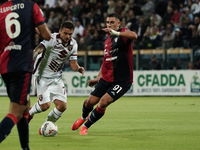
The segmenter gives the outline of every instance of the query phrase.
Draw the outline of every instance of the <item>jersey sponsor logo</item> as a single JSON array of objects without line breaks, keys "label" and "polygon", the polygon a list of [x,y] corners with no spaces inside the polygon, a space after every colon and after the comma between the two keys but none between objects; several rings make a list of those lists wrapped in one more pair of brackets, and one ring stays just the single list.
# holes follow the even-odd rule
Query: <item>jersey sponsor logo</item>
[{"label": "jersey sponsor logo", "polygon": [[68,46],[67,47],[70,52],[73,48],[73,45],[70,45]]},{"label": "jersey sponsor logo", "polygon": [[16,5],[6,7],[0,8],[0,13],[4,13],[8,11],[13,11],[19,9],[24,9],[24,3],[20,3],[18,4],[14,4]]},{"label": "jersey sponsor logo", "polygon": [[119,51],[119,48],[117,48],[109,51],[108,49],[104,49],[104,56],[109,56],[114,53]]},{"label": "jersey sponsor logo", "polygon": [[108,49],[104,49],[104,56],[110,56],[110,53]]},{"label": "jersey sponsor logo", "polygon": [[22,46],[20,45],[15,45],[15,43],[14,42],[10,42],[8,46],[5,47],[4,51],[11,50],[11,49],[14,50],[21,50],[22,48]]},{"label": "jersey sponsor logo", "polygon": [[109,58],[106,58],[106,61],[111,61],[117,59],[117,56]]},{"label": "jersey sponsor logo", "polygon": [[114,49],[109,52],[112,54],[118,51],[120,49],[118,48]]},{"label": "jersey sponsor logo", "polygon": [[59,45],[55,45],[54,48],[55,49],[64,49]]},{"label": "jersey sponsor logo", "polygon": [[65,49],[67,48],[64,48],[61,44],[59,45],[60,44],[56,45],[55,44],[54,49],[62,50],[63,51],[67,51]]}]

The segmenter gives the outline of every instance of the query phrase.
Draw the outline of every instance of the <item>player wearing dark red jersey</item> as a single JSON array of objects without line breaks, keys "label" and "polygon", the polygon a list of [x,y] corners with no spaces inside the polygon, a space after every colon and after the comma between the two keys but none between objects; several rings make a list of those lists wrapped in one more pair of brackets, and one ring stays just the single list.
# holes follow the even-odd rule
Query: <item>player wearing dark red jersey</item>
[{"label": "player wearing dark red jersey", "polygon": [[42,37],[47,40],[50,40],[51,37],[47,26],[40,10],[37,4],[33,2],[24,1],[20,0],[11,0],[7,2],[0,6],[0,54],[0,73],[3,79],[6,84],[7,90],[8,95],[10,99],[10,108],[9,112],[1,122],[0,125],[0,143],[5,139],[10,132],[14,125],[17,124],[21,146],[23,150],[24,149],[29,150],[29,134],[27,117],[29,108],[28,109],[31,76],[33,67],[33,56],[35,27],[37,27]]},{"label": "player wearing dark red jersey", "polygon": [[[107,16],[106,22],[107,28],[104,28],[103,31],[108,32],[110,36],[106,40],[104,44],[104,56],[102,65],[99,73],[97,78],[88,81],[88,85],[92,87],[96,84],[94,91],[92,91],[88,99],[84,101],[82,111],[82,117],[75,121],[72,126],[72,130],[77,130],[87,119],[87,121],[82,127],[79,134],[82,135],[86,135],[89,127],[97,121],[103,116],[108,105],[114,102],[126,93],[130,88],[133,81],[133,62],[132,43],[131,45],[133,39],[137,39],[136,33],[129,30],[125,28],[120,28],[120,18],[118,14],[113,13]],[[93,111],[93,106],[97,104],[97,106]],[[91,113],[90,118],[89,115],[90,111]]]}]

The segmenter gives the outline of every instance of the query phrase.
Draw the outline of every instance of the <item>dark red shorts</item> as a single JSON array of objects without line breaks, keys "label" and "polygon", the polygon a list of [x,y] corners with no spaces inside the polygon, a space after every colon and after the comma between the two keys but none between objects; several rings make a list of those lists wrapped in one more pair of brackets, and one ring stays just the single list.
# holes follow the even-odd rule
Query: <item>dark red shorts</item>
[{"label": "dark red shorts", "polygon": [[1,75],[6,85],[7,89],[7,93],[9,97],[11,102],[14,102],[22,105],[26,105],[29,99],[28,96],[30,92],[31,81],[32,73],[28,72],[11,72],[13,73],[9,73],[3,74]]}]

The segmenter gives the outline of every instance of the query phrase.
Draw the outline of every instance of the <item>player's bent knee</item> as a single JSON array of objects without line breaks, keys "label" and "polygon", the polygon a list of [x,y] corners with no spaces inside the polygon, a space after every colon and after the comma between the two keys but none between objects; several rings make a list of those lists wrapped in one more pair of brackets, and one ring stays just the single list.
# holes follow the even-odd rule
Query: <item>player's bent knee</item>
[{"label": "player's bent knee", "polygon": [[67,108],[66,102],[61,101],[59,100],[55,100],[54,103],[57,110],[61,112],[64,112]]},{"label": "player's bent knee", "polygon": [[109,105],[106,103],[99,103],[98,106],[100,108],[105,108]]},{"label": "player's bent knee", "polygon": [[86,103],[86,107],[89,108],[94,108],[92,107],[98,103],[100,99],[98,97],[90,95],[91,96],[87,99]]},{"label": "player's bent knee", "polygon": [[45,111],[50,108],[50,103],[48,102],[49,103],[45,103],[40,106],[40,107],[42,111]]},{"label": "player's bent knee", "polygon": [[64,112],[67,108],[66,103],[62,103],[59,105],[55,107],[61,112]]},{"label": "player's bent knee", "polygon": [[14,115],[17,119],[18,121],[22,119],[23,115],[24,111],[25,113],[26,106],[25,105],[21,105],[16,103],[11,103],[11,106],[9,107],[11,107],[9,111],[9,113]]},{"label": "player's bent knee", "polygon": [[96,104],[91,102],[86,102],[86,105],[85,106],[90,109],[90,108],[94,108],[92,107]]}]

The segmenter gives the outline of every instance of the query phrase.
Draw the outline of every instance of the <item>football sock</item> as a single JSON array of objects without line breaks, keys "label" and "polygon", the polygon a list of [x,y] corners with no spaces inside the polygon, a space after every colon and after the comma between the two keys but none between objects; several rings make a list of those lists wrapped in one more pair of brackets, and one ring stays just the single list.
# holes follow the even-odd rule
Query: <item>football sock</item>
[{"label": "football sock", "polygon": [[17,124],[18,121],[16,117],[12,114],[7,114],[3,120],[1,121],[0,126],[0,143],[8,136],[11,131],[11,130],[15,124]]},{"label": "football sock", "polygon": [[17,123],[17,127],[20,141],[22,150],[29,150],[29,143],[28,145],[29,141],[29,133],[28,118],[27,120],[28,116],[28,112],[26,113],[24,113],[24,115],[21,120]]},{"label": "football sock", "polygon": [[38,102],[36,103],[35,103],[33,107],[29,110],[29,114],[32,116],[35,114],[42,112],[42,111]]},{"label": "football sock", "polygon": [[86,123],[83,125],[86,126],[88,128],[102,117],[105,113],[106,108],[99,108],[97,105],[96,109],[93,110],[90,117]]},{"label": "football sock", "polygon": [[89,114],[93,109],[94,108],[87,108],[86,105],[87,100],[85,100],[83,104],[82,113],[82,119],[85,120]]},{"label": "football sock", "polygon": [[55,107],[48,115],[47,121],[49,121],[56,122],[61,116],[63,112],[58,111]]}]

